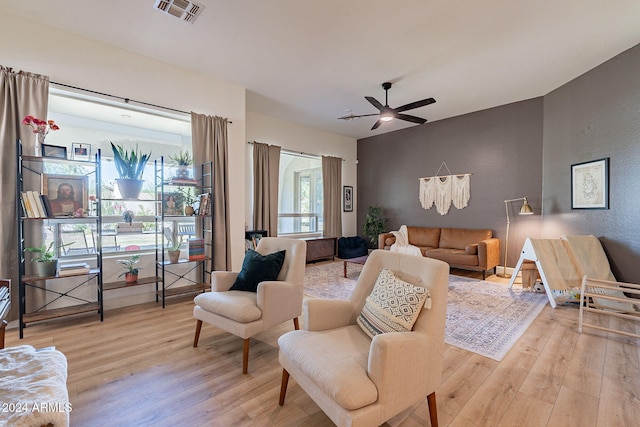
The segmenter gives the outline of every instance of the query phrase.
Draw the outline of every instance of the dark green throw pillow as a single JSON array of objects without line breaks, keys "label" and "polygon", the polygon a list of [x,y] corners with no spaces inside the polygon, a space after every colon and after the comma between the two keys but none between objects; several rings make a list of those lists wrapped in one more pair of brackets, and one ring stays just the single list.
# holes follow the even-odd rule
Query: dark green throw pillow
[{"label": "dark green throw pillow", "polygon": [[241,271],[238,275],[236,280],[230,290],[236,290],[253,292],[257,292],[257,287],[260,282],[267,281],[276,280],[284,262],[285,254],[285,250],[266,255],[262,255],[251,249],[246,252]]}]

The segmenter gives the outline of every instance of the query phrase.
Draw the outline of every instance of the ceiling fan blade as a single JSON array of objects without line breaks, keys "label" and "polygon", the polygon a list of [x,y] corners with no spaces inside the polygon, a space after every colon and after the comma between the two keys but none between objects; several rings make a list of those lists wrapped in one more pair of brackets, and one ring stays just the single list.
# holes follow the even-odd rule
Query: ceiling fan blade
[{"label": "ceiling fan blade", "polygon": [[396,118],[402,120],[420,124],[427,122],[427,120],[426,119],[415,116],[404,114],[397,114]]},{"label": "ceiling fan blade", "polygon": [[384,107],[381,103],[374,98],[369,96],[365,96],[365,99],[371,103],[371,104],[377,108],[377,109],[382,110]]},{"label": "ceiling fan blade", "polygon": [[362,117],[377,116],[380,114],[378,113],[372,113],[374,114],[355,115],[351,114],[343,116],[338,118],[340,120],[353,120]]},{"label": "ceiling fan blade", "polygon": [[382,124],[382,120],[377,120],[374,124],[372,128],[371,129],[371,130],[375,130],[376,129]]},{"label": "ceiling fan blade", "polygon": [[413,102],[408,104],[406,104],[395,109],[396,112],[400,112],[409,110],[417,108],[424,106],[429,105],[436,102],[434,98],[428,98],[422,100]]}]

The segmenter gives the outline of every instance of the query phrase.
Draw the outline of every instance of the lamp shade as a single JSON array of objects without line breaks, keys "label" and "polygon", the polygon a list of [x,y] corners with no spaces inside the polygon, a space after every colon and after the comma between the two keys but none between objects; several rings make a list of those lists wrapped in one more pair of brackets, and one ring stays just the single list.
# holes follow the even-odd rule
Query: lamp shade
[{"label": "lamp shade", "polygon": [[532,209],[528,203],[526,196],[524,199],[524,202],[520,210],[519,214],[522,215],[529,215],[533,214],[533,210]]}]

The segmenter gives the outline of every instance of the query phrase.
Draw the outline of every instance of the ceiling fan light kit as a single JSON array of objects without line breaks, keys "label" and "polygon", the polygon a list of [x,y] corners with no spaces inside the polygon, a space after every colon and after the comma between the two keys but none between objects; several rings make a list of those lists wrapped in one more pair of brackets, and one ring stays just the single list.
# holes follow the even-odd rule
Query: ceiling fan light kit
[{"label": "ceiling fan light kit", "polygon": [[352,120],[361,117],[365,117],[379,115],[379,119],[374,124],[371,130],[375,130],[377,128],[384,122],[388,122],[397,119],[419,124],[424,124],[427,120],[423,118],[406,114],[399,114],[405,111],[422,107],[436,102],[434,98],[428,98],[410,103],[396,108],[389,107],[388,102],[388,91],[393,84],[389,82],[384,82],[381,87],[385,90],[385,105],[383,105],[373,97],[365,96],[365,99],[381,112],[378,114],[355,115],[351,113],[347,115],[337,118],[343,120]]}]

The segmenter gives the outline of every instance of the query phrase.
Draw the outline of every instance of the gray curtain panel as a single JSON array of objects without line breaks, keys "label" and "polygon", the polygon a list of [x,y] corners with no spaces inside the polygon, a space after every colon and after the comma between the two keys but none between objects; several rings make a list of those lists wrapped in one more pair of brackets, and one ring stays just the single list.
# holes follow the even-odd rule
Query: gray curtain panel
[{"label": "gray curtain panel", "polygon": [[215,116],[208,116],[191,112],[193,154],[195,165],[211,161],[213,165],[213,177],[212,202],[214,241],[214,260],[213,264],[214,270],[230,270],[231,266],[229,196],[228,171],[228,148],[227,119]]},{"label": "gray curtain panel", "polygon": [[280,157],[281,147],[277,146],[254,142],[253,147],[254,187],[253,214],[254,230],[268,230],[268,236],[277,237],[278,228],[278,193]]},{"label": "gray curtain panel", "polygon": [[323,203],[323,236],[328,237],[334,237],[338,238],[342,237],[342,215],[341,211],[342,197],[341,189],[342,183],[342,159],[337,157],[322,156]]},{"label": "gray curtain panel", "polygon": [[[33,155],[36,138],[29,127],[20,123],[27,114],[44,120],[47,119],[49,83],[49,77],[21,71],[16,72],[9,68],[0,65],[0,142],[2,146],[0,153],[0,185],[3,202],[0,206],[0,252],[2,256],[0,260],[0,277],[11,279],[11,310],[9,314],[9,320],[18,319],[18,258],[16,220],[16,192],[17,162],[16,141],[19,137],[23,143],[23,150],[25,154]],[[37,246],[37,243],[29,242],[30,246]],[[36,303],[32,297],[31,302]]]}]

